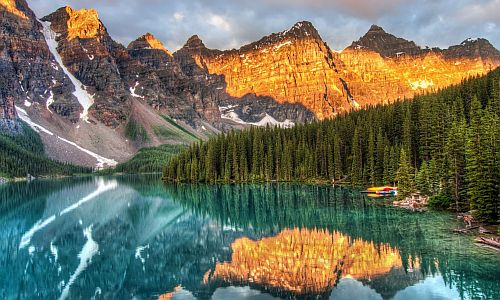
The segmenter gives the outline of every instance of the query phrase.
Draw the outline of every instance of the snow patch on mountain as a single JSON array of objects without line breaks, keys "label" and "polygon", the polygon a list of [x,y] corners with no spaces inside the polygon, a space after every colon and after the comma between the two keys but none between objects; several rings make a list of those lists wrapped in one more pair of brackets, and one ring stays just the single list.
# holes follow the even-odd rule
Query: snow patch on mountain
[{"label": "snow patch on mountain", "polygon": [[413,90],[422,89],[426,89],[430,87],[434,86],[433,80],[429,81],[425,79],[424,79],[422,80],[418,80],[411,82],[413,81],[408,80],[409,83],[412,89]]},{"label": "snow patch on mountain", "polygon": [[49,97],[46,101],[46,107],[49,112],[52,113],[51,109],[50,111],[50,106],[54,101],[53,96],[54,96],[52,91],[50,91],[50,95]]},{"label": "snow patch on mountain", "polygon": [[277,121],[275,118],[270,115],[266,113],[265,115],[259,122],[255,123],[250,123],[253,125],[264,127],[264,126],[271,125],[285,128],[289,128],[294,126],[294,122],[291,121],[287,119],[285,121],[281,122]]},{"label": "snow patch on mountain", "polygon": [[53,133],[42,126],[39,125],[33,122],[29,117],[26,111],[23,109],[17,106],[16,105],[16,109],[18,113],[19,118],[30,126],[34,131],[39,132],[37,133],[43,132],[49,135],[53,136],[55,134]]},{"label": "snow patch on mountain", "polygon": [[291,41],[287,41],[275,46],[274,49],[276,51],[285,46],[293,44],[292,43]]},{"label": "snow patch on mountain", "polygon": [[95,158],[98,162],[96,166],[99,168],[104,168],[102,167],[108,166],[112,167],[118,165],[117,161],[103,157],[95,153],[80,146],[75,143],[65,139],[59,136],[57,136],[57,138],[73,146],[82,151]]},{"label": "snow patch on mountain", "polygon": [[93,97],[85,90],[85,86],[67,69],[63,63],[62,59],[57,50],[58,42],[57,44],[56,38],[57,36],[55,32],[50,29],[51,22],[44,22],[40,21],[43,26],[43,33],[48,46],[50,51],[53,55],[58,64],[60,65],[63,71],[69,78],[75,87],[75,91],[73,93],[77,98],[84,110],[81,114],[80,118],[88,122],[88,112],[89,108],[93,105],[94,101]]},{"label": "snow patch on mountain", "polygon": [[135,97],[139,98],[144,99],[144,96],[139,95],[135,93],[137,86],[138,88],[139,82],[136,82],[134,87],[130,87],[129,90],[130,90],[130,94],[134,97]]},{"label": "snow patch on mountain", "polygon": [[463,45],[467,44],[468,43],[476,42],[478,39],[476,38],[469,38],[471,37],[468,38],[461,43]]},{"label": "snow patch on mountain", "polygon": [[289,128],[294,126],[296,124],[292,121],[287,119],[282,122],[278,121],[273,117],[267,113],[265,115],[260,121],[256,122],[246,122],[240,118],[238,114],[234,110],[238,105],[231,105],[229,106],[219,106],[219,110],[221,113],[221,118],[224,119],[230,120],[239,124],[255,126],[264,127],[268,125],[272,126],[276,126],[284,128]]}]

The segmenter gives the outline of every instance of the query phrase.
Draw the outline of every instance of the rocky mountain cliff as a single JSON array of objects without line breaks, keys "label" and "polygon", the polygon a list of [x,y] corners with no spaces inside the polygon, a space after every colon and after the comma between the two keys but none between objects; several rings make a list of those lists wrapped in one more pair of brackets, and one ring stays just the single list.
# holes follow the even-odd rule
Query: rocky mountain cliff
[{"label": "rocky mountain cliff", "polygon": [[[191,56],[178,55],[174,58],[168,50],[152,34],[148,33],[131,42],[127,48],[113,41],[94,10],[84,10],[76,11],[69,7],[65,7],[42,19],[50,23],[51,29],[56,33],[58,45],[57,50],[61,56],[63,63],[73,75],[85,85],[87,92],[92,95],[93,105],[89,108],[91,116],[110,127],[115,128],[130,120],[134,102],[144,102],[157,111],[162,112],[177,120],[181,120],[195,129],[211,127],[222,129],[227,128],[221,123],[220,104],[234,99],[226,94],[223,88],[223,78],[210,74],[205,70],[194,65],[188,70],[182,67],[190,64]],[[199,69],[193,73],[193,68]]]},{"label": "rocky mountain cliff", "polygon": [[14,102],[12,97],[8,97],[4,99],[0,94],[0,132],[5,132],[11,134],[19,132],[20,128],[15,107]]},{"label": "rocky mountain cliff", "polygon": [[89,110],[90,116],[113,128],[117,127],[128,118],[127,112],[130,108],[129,98],[130,94],[126,89],[121,77],[121,71],[127,67],[130,59],[126,50],[123,46],[113,41],[99,18],[95,10],[75,10],[70,7],[64,7],[41,19],[46,23],[46,30],[55,34],[56,50],[61,58],[61,64],[79,81],[78,85],[83,85],[82,94],[87,94],[84,106],[84,110]]},{"label": "rocky mountain cliff", "polygon": [[444,55],[447,59],[461,59],[465,58],[472,59],[479,59],[493,66],[500,61],[500,53],[488,40],[481,38],[474,39],[468,38],[458,45],[452,46],[442,51]]},{"label": "rocky mountain cliff", "polygon": [[109,165],[128,158],[141,147],[170,143],[189,143],[229,129],[268,125],[291,126],[296,123],[334,117],[339,113],[371,104],[385,103],[460,82],[464,77],[485,73],[500,65],[500,54],[486,39],[468,40],[444,50],[418,47],[415,43],[393,36],[374,24],[364,36],[340,53],[331,50],[311,23],[303,21],[282,32],[272,34],[238,49],[221,51],[207,48],[198,36],[191,37],[182,48],[172,54],[153,34],[147,33],[133,41],[126,47],[113,40],[95,10],[76,10],[70,7],[63,7],[39,21],[24,0],[0,0],[0,121],[14,128],[17,116],[40,132],[50,156],[56,159],[87,165]]},{"label": "rocky mountain cliff", "polygon": [[438,48],[421,48],[414,43],[387,33],[379,26],[373,25],[365,35],[341,52],[341,58],[345,65],[348,72],[358,78],[350,82],[351,90],[354,98],[362,105],[384,103],[388,103],[398,99],[409,98],[416,94],[427,91],[431,91],[458,83],[463,79],[468,77],[486,73],[500,65],[500,52],[484,39],[473,40],[469,39],[458,45],[442,50]]},{"label": "rocky mountain cliff", "polygon": [[81,122],[81,115],[86,111],[80,102],[82,95],[82,86],[73,83],[76,81],[61,63],[52,41],[55,36],[51,34],[43,24],[39,22],[24,0],[1,0],[0,5],[0,64],[2,72],[0,72],[0,95],[3,103],[4,119],[6,115],[11,119],[14,114],[39,132],[45,144],[47,153],[50,157],[79,164],[94,165],[107,161],[108,166],[112,159],[107,159],[96,153],[113,154],[115,158],[131,156],[133,150],[123,142],[116,139],[104,144],[100,141],[106,137],[113,136],[113,132],[102,125],[91,127],[85,122]]},{"label": "rocky mountain cliff", "polygon": [[337,55],[333,53],[310,22],[303,21],[296,24],[288,30],[267,36],[256,42],[242,47],[238,50],[223,51],[207,49],[197,36],[191,38],[180,52],[189,53],[199,67],[212,73],[224,76],[228,94],[239,98],[249,94],[271,97],[280,103],[300,103],[315,114],[317,118],[322,119],[332,117],[338,111],[349,109],[351,105],[348,86],[340,76],[344,76],[338,66],[342,65]]}]

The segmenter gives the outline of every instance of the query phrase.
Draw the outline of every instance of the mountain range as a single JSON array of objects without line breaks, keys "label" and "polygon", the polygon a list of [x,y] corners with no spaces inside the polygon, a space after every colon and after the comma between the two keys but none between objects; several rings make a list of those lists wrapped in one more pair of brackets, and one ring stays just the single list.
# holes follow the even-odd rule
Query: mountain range
[{"label": "mountain range", "polygon": [[253,126],[292,126],[296,123],[332,118],[339,114],[371,105],[384,104],[459,83],[465,78],[486,73],[500,65],[500,52],[485,39],[468,39],[459,44],[445,49],[422,47],[386,32],[374,24],[365,35],[340,52],[331,50],[311,23],[303,21],[282,32],[272,34],[239,49],[225,50],[208,49],[198,36],[190,37],[182,48],[172,54],[154,35],[147,33],[125,46],[113,40],[95,10],[76,10],[70,7],[64,7],[40,19],[32,11],[25,0],[0,0],[0,131],[16,135],[22,130],[18,120],[23,120],[40,133],[47,153],[52,159],[88,166],[110,166],[129,158],[142,147],[164,144],[184,144],[206,139],[216,133]]}]

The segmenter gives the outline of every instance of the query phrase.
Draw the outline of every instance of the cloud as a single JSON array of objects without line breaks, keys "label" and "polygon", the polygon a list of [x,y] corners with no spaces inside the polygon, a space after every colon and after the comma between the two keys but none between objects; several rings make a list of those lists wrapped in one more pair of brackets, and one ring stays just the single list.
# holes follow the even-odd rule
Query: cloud
[{"label": "cloud", "polygon": [[352,16],[374,20],[382,16],[391,12],[399,7],[416,2],[416,0],[386,0],[384,1],[376,0],[311,0],[307,1],[301,0],[270,0],[269,2],[279,7],[294,6],[301,9],[328,10],[335,10],[352,15]]},{"label": "cloud", "polygon": [[459,22],[493,22],[497,23],[500,22],[500,0],[492,0],[490,1],[479,1],[464,5],[464,6],[455,13],[456,20]]},{"label": "cloud", "polygon": [[222,16],[214,14],[210,14],[207,21],[208,24],[213,26],[217,28],[225,31],[229,31],[231,30],[231,26],[228,21],[223,18]]},{"label": "cloud", "polygon": [[500,15],[498,11],[500,0],[308,0],[192,0],[188,1],[144,0],[110,0],[106,1],[92,0],[27,0],[37,15],[41,17],[66,4],[78,9],[92,7],[97,9],[103,22],[114,39],[124,44],[128,43],[146,32],[152,32],[172,51],[178,50],[192,34],[198,34],[208,47],[223,49],[236,48],[246,43],[258,40],[263,36],[290,28],[296,21],[307,20],[312,21],[325,41],[334,49],[342,49],[364,34],[372,24],[378,24],[389,32],[424,45],[444,47],[459,43],[468,37],[486,37],[496,46],[500,47]]},{"label": "cloud", "polygon": [[185,16],[184,15],[183,13],[179,12],[175,12],[173,16],[175,20],[179,22],[183,21]]}]

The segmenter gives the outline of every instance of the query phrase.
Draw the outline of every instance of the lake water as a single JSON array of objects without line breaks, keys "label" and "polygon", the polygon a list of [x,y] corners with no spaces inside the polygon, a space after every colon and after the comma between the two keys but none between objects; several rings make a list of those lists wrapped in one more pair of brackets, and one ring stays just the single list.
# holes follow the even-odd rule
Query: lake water
[{"label": "lake water", "polygon": [[460,225],[450,213],[413,213],[381,205],[378,200],[366,198],[357,191],[341,188],[286,184],[213,186],[207,185],[163,185],[157,176],[128,176],[71,179],[10,184],[0,187],[0,299],[275,299],[279,298],[358,299],[500,299],[500,252],[474,245],[471,237],[452,234],[451,230]]}]

